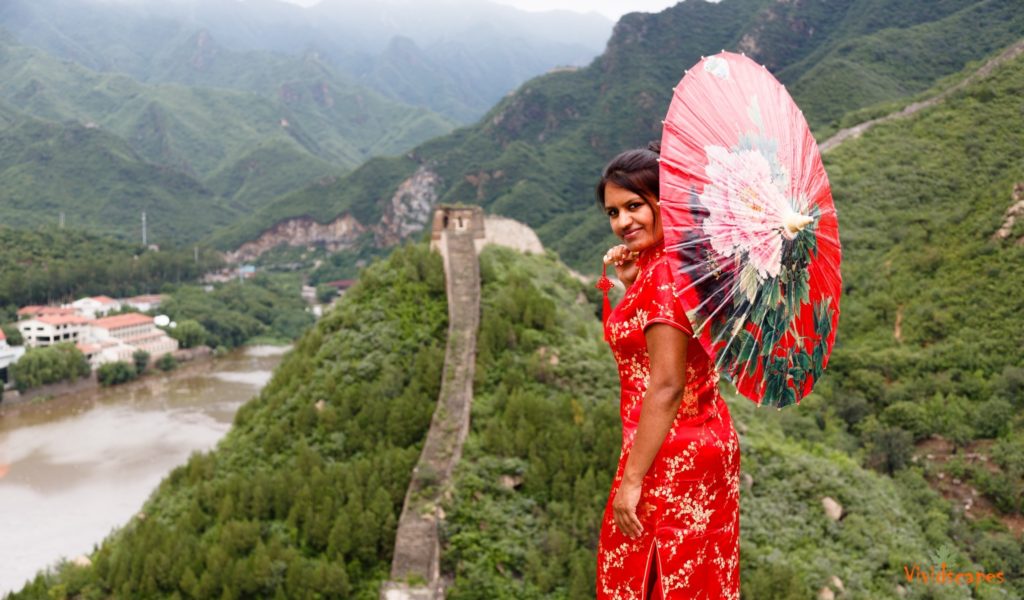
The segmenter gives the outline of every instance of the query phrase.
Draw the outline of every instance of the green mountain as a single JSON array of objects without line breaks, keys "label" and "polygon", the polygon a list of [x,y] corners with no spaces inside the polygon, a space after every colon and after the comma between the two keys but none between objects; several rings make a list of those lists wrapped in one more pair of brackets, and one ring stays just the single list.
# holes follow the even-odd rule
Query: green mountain
[{"label": "green mountain", "polygon": [[370,156],[400,153],[416,143],[450,130],[450,122],[426,110],[402,105],[336,75],[332,69],[311,56],[298,60],[264,53],[234,54],[221,48],[203,32],[184,41],[177,54],[164,58],[168,66],[186,71],[179,77],[192,85],[167,84],[146,85],[123,75],[97,73],[11,41],[9,36],[0,39],[0,98],[41,119],[94,125],[122,138],[146,161],[178,171],[206,184],[247,211],[317,178],[352,168]]},{"label": "green mountain", "polygon": [[145,210],[148,220],[149,242],[166,245],[197,240],[218,226],[223,226],[237,218],[238,213],[190,177],[174,170],[149,163],[120,138],[100,128],[75,123],[57,124],[10,112],[11,122],[0,128],[0,209],[4,226],[31,227],[57,224],[63,212],[67,226],[110,234],[125,239],[141,241],[141,213]]},{"label": "green mountain", "polygon": [[[595,552],[601,519],[619,455],[618,379],[592,304],[578,302],[579,294],[588,292],[552,257],[525,257],[501,248],[486,248],[482,257],[483,294],[471,431],[456,473],[452,497],[444,506],[442,566],[455,580],[446,597],[454,599],[515,598],[594,598]],[[742,464],[740,556],[743,598],[782,600],[812,598],[829,585],[836,597],[843,597],[830,576],[839,576],[848,598],[900,598],[896,585],[902,584],[907,598],[963,598],[963,589],[944,589],[906,581],[903,566],[931,568],[931,550],[948,546],[950,570],[1003,570],[1015,587],[993,585],[976,593],[978,598],[1017,597],[1024,589],[1017,570],[1024,560],[1020,546],[1001,554],[1014,538],[1004,533],[984,539],[929,487],[921,467],[901,470],[892,478],[863,468],[842,450],[853,442],[842,421],[829,413],[821,397],[813,394],[798,408],[781,412],[759,409],[748,399],[727,394],[730,412],[740,435]],[[844,509],[842,521],[830,521],[821,507],[824,496],[837,500]],[[966,539],[976,543],[969,553],[956,547]]]},{"label": "green mountain", "polygon": [[[932,3],[873,0],[785,3],[762,0],[725,0],[719,3],[684,2],[657,14],[629,14],[618,23],[605,53],[583,70],[548,74],[531,80],[502,101],[477,123],[421,145],[403,158],[375,159],[331,185],[318,185],[276,201],[217,237],[216,244],[229,249],[251,240],[286,216],[307,215],[325,223],[349,212],[367,226],[377,225],[397,188],[418,165],[437,173],[439,182],[429,191],[441,202],[472,202],[527,223],[572,267],[583,272],[596,272],[603,249],[614,242],[601,212],[594,207],[592,188],[603,164],[616,152],[660,137],[660,122],[681,73],[701,56],[723,48],[740,49],[772,66],[793,91],[812,124],[824,134],[832,131],[842,115],[881,100],[895,100],[917,91],[1024,35],[1024,15],[1016,0],[963,0]],[[898,45],[900,61],[872,53],[875,48],[887,49]],[[940,42],[956,51],[939,54],[934,46]],[[826,69],[830,85],[817,83],[826,76],[813,69]],[[362,192],[373,181],[370,197]],[[844,101],[832,102],[834,90]]]}]

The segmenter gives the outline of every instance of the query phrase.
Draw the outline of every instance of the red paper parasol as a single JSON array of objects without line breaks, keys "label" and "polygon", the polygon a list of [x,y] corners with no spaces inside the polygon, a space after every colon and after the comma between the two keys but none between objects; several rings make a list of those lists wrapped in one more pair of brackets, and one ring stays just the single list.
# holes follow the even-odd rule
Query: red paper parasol
[{"label": "red paper parasol", "polygon": [[801,112],[781,84],[766,69],[744,56],[724,52],[701,60],[679,83],[665,119],[661,149],[660,202],[666,247],[694,333],[719,370],[743,394],[761,405],[784,407],[798,402],[810,392],[826,365],[835,339],[841,286],[838,223],[827,178],[816,143]]}]

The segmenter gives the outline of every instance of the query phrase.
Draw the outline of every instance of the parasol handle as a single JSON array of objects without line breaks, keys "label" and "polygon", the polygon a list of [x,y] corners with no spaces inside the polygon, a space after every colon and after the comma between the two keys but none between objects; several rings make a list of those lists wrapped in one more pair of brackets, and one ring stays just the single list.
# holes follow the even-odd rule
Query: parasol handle
[{"label": "parasol handle", "polygon": [[792,239],[809,224],[814,221],[814,218],[794,211],[790,211],[785,216],[783,220],[784,228],[788,238]]}]

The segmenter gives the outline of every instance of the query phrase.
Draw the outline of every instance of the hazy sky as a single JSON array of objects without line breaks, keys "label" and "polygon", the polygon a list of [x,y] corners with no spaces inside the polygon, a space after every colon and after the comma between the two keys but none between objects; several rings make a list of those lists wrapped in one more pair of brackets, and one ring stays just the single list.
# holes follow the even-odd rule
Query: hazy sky
[{"label": "hazy sky", "polygon": [[513,6],[525,10],[541,10],[564,9],[583,13],[593,11],[599,12],[613,20],[617,20],[622,15],[629,12],[658,12],[677,3],[680,0],[493,0],[500,3]]},{"label": "hazy sky", "polygon": [[[584,13],[594,11],[602,14],[613,20],[617,20],[622,15],[628,12],[659,12],[665,8],[675,4],[680,0],[493,0],[493,1],[531,11],[561,9]],[[315,4],[320,0],[285,0],[293,3],[306,6]]]}]

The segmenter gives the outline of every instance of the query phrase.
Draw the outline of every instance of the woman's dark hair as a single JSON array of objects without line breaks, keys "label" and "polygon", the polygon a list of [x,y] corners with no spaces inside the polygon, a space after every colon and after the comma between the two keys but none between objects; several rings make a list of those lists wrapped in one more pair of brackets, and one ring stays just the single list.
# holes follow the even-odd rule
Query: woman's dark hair
[{"label": "woman's dark hair", "polygon": [[646,200],[659,198],[659,170],[660,142],[653,141],[645,148],[638,148],[622,152],[613,158],[604,168],[600,179],[596,187],[596,199],[599,206],[604,209],[605,191],[606,186],[609,182],[634,193]]}]

